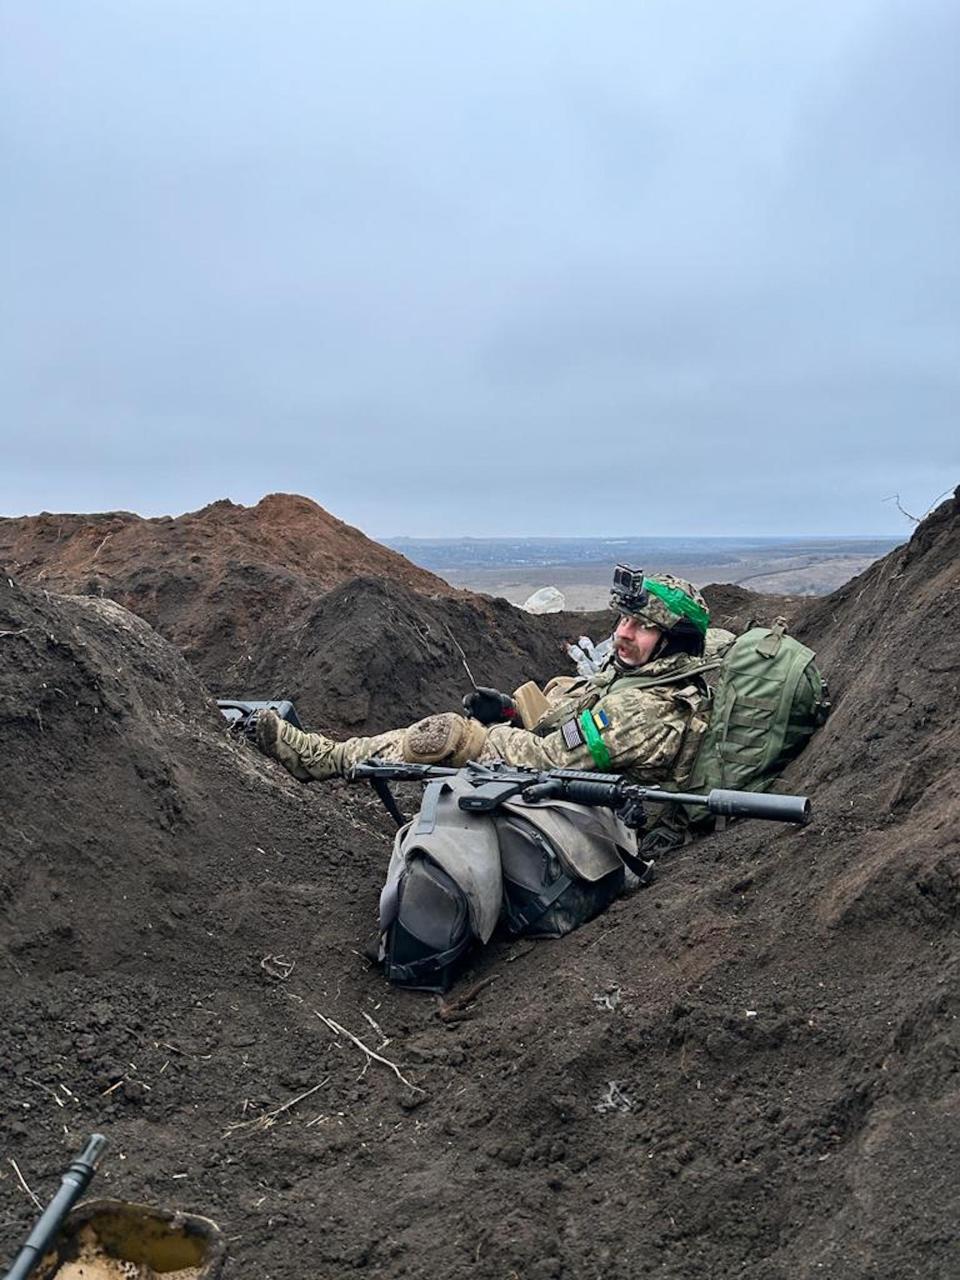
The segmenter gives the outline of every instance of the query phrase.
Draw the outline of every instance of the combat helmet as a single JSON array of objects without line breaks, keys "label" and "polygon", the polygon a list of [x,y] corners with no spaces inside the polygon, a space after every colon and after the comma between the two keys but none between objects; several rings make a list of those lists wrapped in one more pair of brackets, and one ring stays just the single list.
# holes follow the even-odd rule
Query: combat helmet
[{"label": "combat helmet", "polygon": [[709,610],[701,593],[689,582],[669,574],[644,575],[643,571],[620,564],[614,569],[610,606],[648,626],[656,627],[666,633],[671,640],[680,642],[675,646],[691,653],[701,653],[709,623]]}]

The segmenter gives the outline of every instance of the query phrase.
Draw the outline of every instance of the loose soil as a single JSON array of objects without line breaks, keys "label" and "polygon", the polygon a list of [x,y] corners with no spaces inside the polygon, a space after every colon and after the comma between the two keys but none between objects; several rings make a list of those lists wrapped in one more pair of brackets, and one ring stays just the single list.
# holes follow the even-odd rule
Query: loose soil
[{"label": "loose soil", "polygon": [[[835,699],[832,717],[784,778],[784,789],[812,795],[816,821],[803,831],[742,822],[663,861],[654,884],[563,941],[494,941],[452,995],[493,978],[449,1018],[433,997],[391,989],[364,957],[390,843],[390,823],[367,788],[342,782],[305,787],[228,735],[200,675],[199,638],[218,642],[218,669],[256,676],[247,692],[296,692],[318,724],[373,727],[449,701],[464,686],[444,623],[467,649],[478,679],[509,688],[519,675],[543,675],[567,621],[516,617],[491,603],[400,582],[396,568],[354,570],[307,603],[303,581],[288,587],[294,617],[263,610],[244,633],[238,579],[197,587],[184,652],[110,599],[55,594],[32,583],[44,565],[0,575],[0,949],[2,1202],[0,1254],[12,1255],[36,1213],[8,1161],[44,1199],[87,1133],[100,1128],[113,1142],[94,1192],[209,1215],[230,1240],[224,1277],[295,1280],[353,1276],[508,1280],[748,1277],[752,1279],[955,1277],[960,1145],[960,848],[960,654],[960,490],[894,552],[829,598],[796,606],[794,631],[818,651]],[[724,618],[781,609],[745,592],[724,601]],[[170,617],[151,618],[173,636],[177,591]],[[165,599],[159,561],[153,602]]]}]

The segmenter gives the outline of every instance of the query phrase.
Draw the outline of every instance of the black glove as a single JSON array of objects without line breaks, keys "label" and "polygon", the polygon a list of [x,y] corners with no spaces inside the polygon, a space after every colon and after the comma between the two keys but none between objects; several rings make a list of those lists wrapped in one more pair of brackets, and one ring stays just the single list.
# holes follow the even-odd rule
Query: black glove
[{"label": "black glove", "polygon": [[492,688],[478,687],[463,697],[462,704],[466,715],[484,725],[490,725],[498,723],[512,723],[518,719],[518,711],[516,705],[511,697]]}]

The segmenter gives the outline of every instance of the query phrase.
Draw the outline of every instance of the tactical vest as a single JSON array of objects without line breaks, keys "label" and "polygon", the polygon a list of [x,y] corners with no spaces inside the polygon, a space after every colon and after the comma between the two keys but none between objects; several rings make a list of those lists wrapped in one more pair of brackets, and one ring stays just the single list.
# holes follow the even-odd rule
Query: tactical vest
[{"label": "tactical vest", "polygon": [[[686,732],[668,778],[659,783],[667,790],[676,790],[686,786],[689,772],[698,754],[708,721],[710,692],[706,676],[720,667],[721,663],[718,659],[708,662],[695,662],[676,669],[654,674],[620,672],[611,665],[589,677],[578,679],[570,683],[562,702],[542,715],[532,730],[539,736],[546,736],[572,717],[578,717],[583,711],[592,709],[599,700],[616,690],[675,687],[679,696],[686,693],[691,710]],[[659,817],[652,815],[650,824],[659,823]]]}]

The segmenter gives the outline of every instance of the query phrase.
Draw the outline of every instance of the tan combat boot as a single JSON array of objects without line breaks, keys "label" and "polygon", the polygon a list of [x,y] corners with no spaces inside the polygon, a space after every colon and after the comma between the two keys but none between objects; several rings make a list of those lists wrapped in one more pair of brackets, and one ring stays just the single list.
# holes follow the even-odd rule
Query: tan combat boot
[{"label": "tan combat boot", "polygon": [[320,734],[303,732],[284,720],[273,709],[262,709],[258,714],[256,724],[256,734],[258,746],[266,754],[279,761],[293,776],[302,781],[324,780],[339,775],[340,769],[332,758],[332,752],[338,744]]}]

